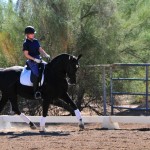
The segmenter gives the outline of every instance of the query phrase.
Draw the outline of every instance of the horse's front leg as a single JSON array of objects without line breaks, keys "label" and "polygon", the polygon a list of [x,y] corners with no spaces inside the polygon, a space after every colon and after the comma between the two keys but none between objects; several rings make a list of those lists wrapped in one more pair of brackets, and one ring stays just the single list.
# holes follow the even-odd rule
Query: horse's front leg
[{"label": "horse's front leg", "polygon": [[61,98],[61,99],[71,106],[74,110],[74,112],[76,116],[77,120],[78,118],[79,124],[80,129],[84,129],[84,125],[81,114],[75,103],[72,101],[68,94],[69,93],[64,93],[64,94]]},{"label": "horse's front leg", "polygon": [[48,111],[49,105],[49,101],[45,99],[44,98],[43,105],[43,115],[40,121],[40,131],[45,132],[46,132],[45,124],[46,122],[46,118]]}]

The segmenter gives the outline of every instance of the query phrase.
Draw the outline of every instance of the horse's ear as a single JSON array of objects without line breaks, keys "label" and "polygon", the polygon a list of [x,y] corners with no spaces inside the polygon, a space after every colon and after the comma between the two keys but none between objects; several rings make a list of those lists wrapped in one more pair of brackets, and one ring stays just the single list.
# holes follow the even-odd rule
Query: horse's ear
[{"label": "horse's ear", "polygon": [[72,60],[74,58],[71,56],[69,56],[69,60]]},{"label": "horse's ear", "polygon": [[82,54],[80,54],[77,59],[78,61],[82,56]]}]

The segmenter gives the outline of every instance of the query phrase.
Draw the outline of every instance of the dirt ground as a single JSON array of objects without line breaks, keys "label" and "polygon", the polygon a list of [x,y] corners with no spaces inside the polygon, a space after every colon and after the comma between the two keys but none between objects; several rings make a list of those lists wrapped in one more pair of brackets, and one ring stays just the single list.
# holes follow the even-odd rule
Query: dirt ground
[{"label": "dirt ground", "polygon": [[48,125],[47,128],[47,133],[40,133],[39,130],[32,130],[26,126],[22,125],[17,125],[17,127],[13,127],[12,129],[0,131],[0,150],[143,150],[150,150],[150,125],[136,124],[120,124],[121,129],[119,130],[102,130],[100,124],[85,124],[85,130],[81,131],[79,131],[77,124],[54,124],[52,125]]}]

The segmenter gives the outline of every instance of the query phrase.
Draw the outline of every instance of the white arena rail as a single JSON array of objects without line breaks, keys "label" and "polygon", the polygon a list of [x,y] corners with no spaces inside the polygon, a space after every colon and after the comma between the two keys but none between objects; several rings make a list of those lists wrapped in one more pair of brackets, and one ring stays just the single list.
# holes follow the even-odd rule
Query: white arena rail
[{"label": "white arena rail", "polygon": [[[83,116],[83,122],[86,123],[100,123],[103,125],[100,127],[104,128],[111,129],[119,129],[119,123],[137,123],[146,124],[150,124],[150,116]],[[0,129],[6,129],[11,128],[11,122],[17,122],[15,123],[25,122],[19,117],[21,116],[14,115],[16,116],[2,115],[0,117]],[[78,123],[78,122],[75,116],[47,116],[46,118],[46,122],[49,123]],[[31,120],[31,121],[36,123],[40,121],[41,117],[42,116],[28,116]]]}]

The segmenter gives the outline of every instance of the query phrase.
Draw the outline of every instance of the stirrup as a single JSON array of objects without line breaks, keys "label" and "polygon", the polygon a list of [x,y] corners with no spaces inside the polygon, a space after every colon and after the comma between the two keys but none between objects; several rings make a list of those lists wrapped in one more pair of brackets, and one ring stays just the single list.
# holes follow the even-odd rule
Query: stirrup
[{"label": "stirrup", "polygon": [[37,99],[41,99],[41,92],[37,91],[38,92],[35,92],[34,98]]}]

